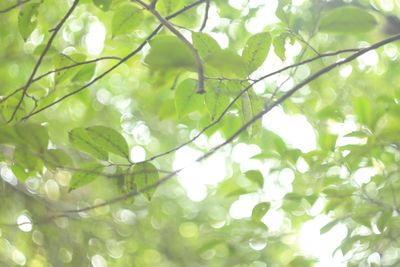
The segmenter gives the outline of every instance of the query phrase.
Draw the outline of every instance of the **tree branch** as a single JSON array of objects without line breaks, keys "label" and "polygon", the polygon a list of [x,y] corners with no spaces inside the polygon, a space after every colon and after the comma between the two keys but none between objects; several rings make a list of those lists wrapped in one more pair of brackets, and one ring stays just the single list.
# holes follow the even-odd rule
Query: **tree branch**
[{"label": "tree branch", "polygon": [[210,0],[206,0],[205,5],[205,12],[202,24],[199,30],[200,32],[203,31],[206,26],[208,19],[209,12],[210,6]]},{"label": "tree branch", "polygon": [[142,1],[140,0],[132,0],[148,10],[160,21],[160,23],[168,29],[177,37],[190,48],[195,58],[197,64],[198,80],[198,86],[197,93],[201,94],[205,93],[204,82],[204,68],[203,63],[197,50],[175,27],[154,8],[150,5],[148,5]]},{"label": "tree branch", "polygon": [[51,35],[49,40],[46,45],[34,67],[32,72],[22,92],[22,95],[17,104],[8,122],[11,122],[14,118],[21,105],[28,90],[33,80],[35,75],[41,64],[43,59],[50,48],[54,40],[62,26],[73,12],[79,2],[79,0],[75,0],[70,8],[65,15],[57,25]]}]

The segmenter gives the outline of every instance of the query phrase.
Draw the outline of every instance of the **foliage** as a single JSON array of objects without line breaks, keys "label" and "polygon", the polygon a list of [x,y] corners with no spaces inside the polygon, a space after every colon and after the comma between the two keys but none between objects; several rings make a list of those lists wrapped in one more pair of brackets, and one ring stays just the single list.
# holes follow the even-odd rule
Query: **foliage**
[{"label": "foliage", "polygon": [[[328,266],[316,251],[307,251],[301,241],[305,227],[309,222],[324,221],[316,230],[322,236],[343,234],[329,256],[344,261],[349,266],[398,266],[400,261],[398,236],[400,232],[398,193],[400,189],[400,109],[399,18],[400,5],[398,1],[350,1],[286,0],[274,1],[170,0],[147,1],[135,0],[78,0],[70,1],[10,0],[0,2],[0,174],[2,178],[0,214],[0,266],[55,266],[240,266]],[[276,110],[304,124],[272,120]],[[302,136],[303,130],[297,127],[312,127],[313,136]],[[295,143],[287,136],[295,136],[301,145]]]}]

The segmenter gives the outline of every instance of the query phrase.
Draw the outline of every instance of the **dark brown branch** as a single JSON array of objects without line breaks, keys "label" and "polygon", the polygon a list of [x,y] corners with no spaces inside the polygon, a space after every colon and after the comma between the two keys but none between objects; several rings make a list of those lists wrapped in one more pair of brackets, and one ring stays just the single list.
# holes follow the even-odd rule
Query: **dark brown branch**
[{"label": "dark brown branch", "polygon": [[[104,60],[121,60],[121,58],[112,56],[108,56],[106,57],[102,57],[90,60],[80,62],[76,62],[73,64],[61,67],[60,68],[49,71],[33,79],[31,84],[32,84],[53,73],[55,73],[70,69],[79,66],[87,64],[89,64]],[[8,99],[17,93],[25,88],[25,86],[24,86],[15,90],[11,93],[0,100],[0,104]]]},{"label": "dark brown branch", "polygon": [[[93,79],[93,80],[79,88],[65,95],[53,102],[37,110],[22,118],[21,120],[25,120],[49,108],[78,93],[84,90],[104,77],[109,73],[121,65],[135,55],[140,52],[147,43],[155,36],[156,36],[161,29],[163,25],[160,24],[136,49],[123,58],[117,63],[113,66]],[[188,5],[174,13],[166,17],[167,20],[171,19],[204,2],[206,0],[198,0]]]},{"label": "dark brown branch", "polygon": [[202,24],[199,30],[200,32],[203,31],[206,26],[208,20],[210,5],[210,0],[206,0],[205,7],[205,12]]},{"label": "dark brown branch", "polygon": [[36,73],[40,66],[46,54],[50,48],[54,40],[62,26],[73,12],[79,2],[79,0],[75,0],[70,8],[61,20],[54,29],[54,30],[51,35],[49,40],[46,45],[34,67],[32,72],[27,82],[22,91],[22,94],[8,122],[11,122],[14,118],[21,105],[32,82]]},{"label": "dark brown branch", "polygon": [[132,1],[137,3],[148,10],[158,19],[160,23],[164,26],[184,43],[192,52],[195,58],[197,64],[198,80],[198,86],[197,93],[201,94],[205,93],[204,78],[204,68],[202,60],[197,50],[177,29],[152,6],[147,4],[140,0],[132,0]]},{"label": "dark brown branch", "polygon": [[17,3],[2,10],[0,10],[0,14],[2,13],[6,13],[18,7],[31,1],[32,0],[24,0],[22,1],[18,0]]},{"label": "dark brown branch", "polygon": [[[389,43],[400,40],[400,34],[399,34],[379,42],[366,48],[362,49],[348,57],[338,61],[322,69],[311,75],[288,91],[272,104],[268,106],[263,110],[257,114],[250,120],[247,122],[225,141],[211,149],[202,156],[196,159],[195,162],[199,162],[207,158],[226,145],[232,142],[251,125],[261,118],[275,107],[280,105],[303,87],[311,82],[328,73],[337,67],[350,62],[355,59],[368,52],[376,49]],[[185,167],[168,174],[156,182],[145,187],[138,191],[132,191],[126,194],[109,200],[102,203],[81,209],[69,210],[60,213],[60,216],[64,216],[69,213],[76,213],[88,211],[119,202],[138,195],[154,188],[167,181],[183,170]]]}]

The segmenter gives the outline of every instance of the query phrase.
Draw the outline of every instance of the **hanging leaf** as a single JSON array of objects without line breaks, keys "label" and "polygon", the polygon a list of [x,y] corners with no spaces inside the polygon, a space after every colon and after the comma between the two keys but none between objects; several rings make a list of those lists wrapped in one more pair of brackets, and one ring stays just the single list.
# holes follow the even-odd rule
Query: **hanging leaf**
[{"label": "hanging leaf", "polygon": [[286,51],[285,46],[286,42],[287,34],[280,34],[273,39],[274,53],[283,61],[287,60],[286,59]]},{"label": "hanging leaf", "polygon": [[199,32],[193,32],[192,35],[192,39],[194,47],[198,50],[198,51],[203,60],[208,60],[211,55],[221,50],[221,49],[218,43],[209,35],[205,33]]},{"label": "hanging leaf", "polygon": [[72,160],[68,154],[64,151],[60,149],[51,149],[46,151],[43,157],[44,163],[48,168],[53,169],[59,168],[62,167],[67,167],[72,165]]},{"label": "hanging leaf", "polygon": [[271,36],[268,32],[263,32],[252,36],[248,39],[243,51],[242,56],[246,64],[246,68],[249,75],[250,74],[259,68],[264,62],[268,54],[270,48],[271,42]]},{"label": "hanging leaf", "polygon": [[87,163],[82,165],[80,170],[75,172],[72,177],[70,183],[69,188],[69,192],[76,189],[86,185],[92,182],[97,178],[102,176],[101,173],[104,167],[104,166],[97,163]]},{"label": "hanging leaf", "polygon": [[[256,95],[252,89],[250,89],[242,95],[241,100],[243,117],[244,123],[245,123],[252,119],[255,115],[263,110],[265,105],[264,100],[261,96]],[[252,124],[247,130],[250,136],[253,137],[260,133],[260,132],[262,128],[262,120],[258,120]]]},{"label": "hanging leaf", "polygon": [[174,36],[166,35],[162,35],[164,36],[159,36],[150,41],[150,52],[146,57],[144,61],[151,69],[158,70],[164,70],[172,68],[186,68],[195,71],[197,65],[193,53],[187,45],[183,43],[180,39]]},{"label": "hanging leaf", "polygon": [[76,128],[69,132],[69,140],[74,147],[93,156],[98,159],[103,160],[107,160],[108,158],[108,153],[99,144],[94,141],[89,133],[83,128]]},{"label": "hanging leaf", "polygon": [[346,6],[333,9],[326,12],[322,17],[320,21],[319,28],[320,31],[338,33],[363,33],[371,31],[377,24],[375,17],[365,10],[354,6]]},{"label": "hanging leaf", "polygon": [[194,111],[200,110],[204,105],[204,95],[196,93],[196,91],[198,84],[196,80],[191,79],[187,79],[180,84],[177,88],[175,92],[175,102],[176,110],[179,116],[182,117]]},{"label": "hanging leaf", "polygon": [[251,181],[257,185],[260,189],[262,189],[264,184],[264,178],[261,172],[257,170],[251,170],[246,172],[245,171],[245,176]]},{"label": "hanging leaf", "polygon": [[[144,190],[147,187],[152,185],[158,181],[159,179],[159,175],[158,171],[156,167],[150,163],[139,163],[134,166],[132,170],[132,175],[136,185],[138,191]],[[146,190],[142,193],[150,200],[154,193],[157,187],[153,187],[153,188]]]},{"label": "hanging leaf", "polygon": [[36,150],[42,150],[47,149],[48,144],[49,140],[49,137],[47,129],[43,126],[37,124],[29,123],[24,123],[22,124],[18,124],[15,128],[16,132],[19,137],[23,142],[23,145],[25,145],[35,149]]},{"label": "hanging leaf", "polygon": [[113,129],[108,127],[102,126],[93,126],[85,129],[93,141],[100,146],[106,151],[120,156],[125,158],[129,160],[129,148],[127,143],[123,136],[119,133]]},{"label": "hanging leaf", "polygon": [[268,202],[263,202],[258,204],[253,208],[252,213],[252,220],[256,221],[260,221],[268,211],[270,208],[271,204]]},{"label": "hanging leaf", "polygon": [[142,10],[132,5],[128,4],[124,4],[119,7],[114,13],[112,21],[112,25],[111,29],[112,33],[112,37],[124,34],[131,33],[142,23],[144,16]]},{"label": "hanging leaf", "polygon": [[38,22],[36,16],[37,18],[39,4],[37,3],[30,3],[23,5],[20,10],[18,18],[18,25],[19,31],[24,41],[26,41],[36,27]]},{"label": "hanging leaf", "polygon": [[94,76],[96,67],[96,63],[90,63],[92,64],[87,64],[83,65],[71,80],[72,82],[85,83],[91,79]]},{"label": "hanging leaf", "polygon": [[326,233],[330,231],[333,227],[339,223],[340,221],[339,219],[335,219],[328,223],[320,229],[320,233],[321,235]]}]

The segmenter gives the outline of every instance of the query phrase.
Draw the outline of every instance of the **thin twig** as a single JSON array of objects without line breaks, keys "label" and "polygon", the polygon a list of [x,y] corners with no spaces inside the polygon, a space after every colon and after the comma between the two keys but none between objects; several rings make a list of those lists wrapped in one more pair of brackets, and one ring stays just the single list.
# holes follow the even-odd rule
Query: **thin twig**
[{"label": "thin twig", "polygon": [[22,92],[22,94],[8,122],[11,122],[14,118],[21,105],[32,82],[36,73],[40,66],[46,54],[49,50],[54,40],[62,26],[73,12],[79,2],[79,0],[75,0],[70,8],[61,20],[57,25],[52,33],[49,40],[46,45],[34,67],[32,72]]},{"label": "thin twig", "polygon": [[206,26],[208,20],[210,5],[210,0],[206,0],[205,5],[205,12],[202,24],[199,30],[200,32],[203,31]]},{"label": "thin twig", "polygon": [[204,78],[204,68],[202,60],[196,48],[183,36],[181,32],[180,32],[165,18],[155,9],[150,5],[147,4],[140,0],[132,0],[132,1],[137,3],[148,10],[149,11],[159,20],[159,22],[169,30],[184,43],[187,45],[187,46],[192,52],[195,58],[197,66],[198,78],[198,86],[197,93],[201,94],[205,93]]},{"label": "thin twig", "polygon": [[17,1],[17,3],[2,10],[0,10],[0,14],[2,13],[6,13],[18,7],[31,1],[32,0],[26,0],[20,1],[21,0]]},{"label": "thin twig", "polygon": [[[117,63],[96,77],[88,83],[77,89],[65,95],[53,102],[35,111],[28,115],[23,117],[21,120],[26,120],[35,115],[53,106],[74,95],[79,93],[98,81],[104,77],[112,71],[121,65],[135,55],[140,52],[151,39],[158,34],[158,33],[162,28],[163,24],[159,24],[156,28],[151,34],[147,36],[145,40],[133,51],[124,57]],[[167,20],[175,17],[200,4],[206,0],[197,0],[174,13],[166,17]]]}]

